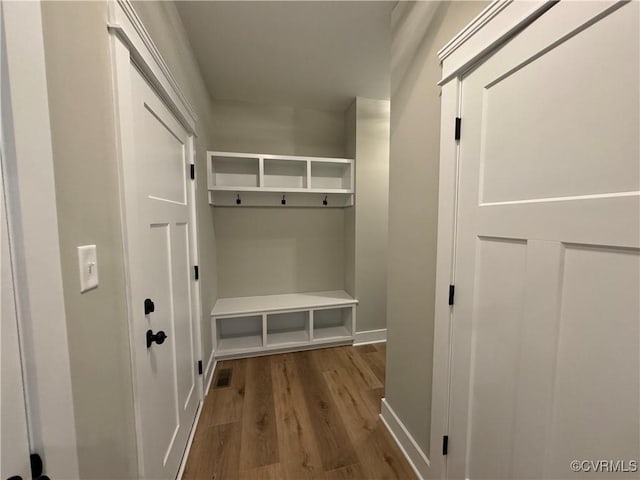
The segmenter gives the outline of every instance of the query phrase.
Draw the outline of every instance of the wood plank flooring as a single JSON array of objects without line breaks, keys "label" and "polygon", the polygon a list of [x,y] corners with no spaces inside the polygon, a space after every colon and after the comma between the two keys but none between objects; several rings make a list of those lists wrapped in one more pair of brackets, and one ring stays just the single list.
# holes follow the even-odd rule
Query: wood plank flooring
[{"label": "wood plank flooring", "polygon": [[[219,362],[210,391],[206,398],[183,476],[184,480],[354,480],[387,479],[414,480],[416,476],[379,419],[380,401],[384,394],[385,368],[385,343],[355,347],[340,347]],[[231,369],[231,378],[228,386],[215,388],[222,369]]]}]

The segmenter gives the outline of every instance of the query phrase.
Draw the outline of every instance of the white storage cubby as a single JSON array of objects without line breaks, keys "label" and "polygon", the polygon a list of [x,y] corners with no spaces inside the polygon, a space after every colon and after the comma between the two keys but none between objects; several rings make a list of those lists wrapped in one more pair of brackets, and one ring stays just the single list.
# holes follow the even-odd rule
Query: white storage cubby
[{"label": "white storage cubby", "polygon": [[255,189],[259,187],[260,171],[260,164],[259,159],[245,156],[234,156],[230,154],[212,157],[209,163],[209,177],[208,179],[209,189],[220,190],[234,190],[246,188],[251,189]]},{"label": "white storage cubby", "polygon": [[263,319],[261,315],[253,315],[249,316],[241,316],[230,318],[217,318],[215,327],[217,343],[217,348],[223,351],[252,351],[263,347],[263,340],[262,327]]},{"label": "white storage cubby", "polygon": [[267,314],[267,346],[294,344],[304,343],[308,342],[310,338],[309,319],[310,313],[307,311],[297,311],[291,312]]},{"label": "white storage cubby", "polygon": [[264,187],[267,189],[282,189],[286,191],[293,190],[303,190],[307,188],[307,178],[308,162],[304,161],[271,159],[264,159]]},{"label": "white storage cubby", "polygon": [[332,191],[348,191],[352,189],[351,180],[352,176],[350,163],[333,161],[335,162],[326,161],[328,162],[315,162],[311,164],[311,188],[315,190]]},{"label": "white storage cubby", "polygon": [[351,334],[352,330],[352,309],[342,307],[338,308],[318,309],[313,311],[313,341],[323,341],[335,338],[340,338]]},{"label": "white storage cubby", "polygon": [[344,345],[353,343],[355,328],[355,307],[358,302],[344,291],[330,291],[248,297],[224,298],[218,299],[211,313],[216,342],[214,355],[218,359],[257,355],[277,351],[292,351],[331,345]]},{"label": "white storage cubby", "polygon": [[208,171],[209,203],[216,206],[258,206],[340,208],[353,205],[354,183],[353,160],[345,159],[222,152],[208,152]]}]

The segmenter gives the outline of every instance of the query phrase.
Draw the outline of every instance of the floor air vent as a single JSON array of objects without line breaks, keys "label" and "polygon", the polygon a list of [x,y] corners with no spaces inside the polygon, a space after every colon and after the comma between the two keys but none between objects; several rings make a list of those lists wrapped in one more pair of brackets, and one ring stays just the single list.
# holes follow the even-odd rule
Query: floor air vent
[{"label": "floor air vent", "polygon": [[220,370],[220,371],[217,377],[214,388],[218,388],[227,387],[230,385],[232,370],[228,368]]}]

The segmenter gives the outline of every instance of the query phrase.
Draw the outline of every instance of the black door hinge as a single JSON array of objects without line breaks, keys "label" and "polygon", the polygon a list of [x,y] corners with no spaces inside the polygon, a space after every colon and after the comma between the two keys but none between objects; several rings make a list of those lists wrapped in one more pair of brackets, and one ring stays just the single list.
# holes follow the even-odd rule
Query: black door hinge
[{"label": "black door hinge", "polygon": [[455,122],[455,140],[460,140],[461,130],[461,119],[460,117],[456,117]]},{"label": "black door hinge", "polygon": [[444,435],[446,436],[443,436],[442,453],[442,455],[447,455],[448,453],[448,435]]},{"label": "black door hinge", "polygon": [[190,178],[193,180],[195,180],[195,164],[190,164]]},{"label": "black door hinge", "polygon": [[198,374],[201,375],[203,374],[203,365],[202,360],[199,360],[198,363]]},{"label": "black door hinge", "polygon": [[455,285],[450,285],[449,288],[448,305],[454,305],[455,287]]},{"label": "black door hinge", "polygon": [[195,280],[199,280],[199,267],[200,266],[196,265],[192,268],[194,268],[194,278]]}]

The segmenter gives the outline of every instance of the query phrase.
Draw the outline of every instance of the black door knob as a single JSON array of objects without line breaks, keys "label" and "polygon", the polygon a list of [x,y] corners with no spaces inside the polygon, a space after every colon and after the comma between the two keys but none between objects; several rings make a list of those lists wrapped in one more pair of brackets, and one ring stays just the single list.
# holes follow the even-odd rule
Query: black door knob
[{"label": "black door knob", "polygon": [[147,315],[155,311],[155,307],[154,302],[150,299],[148,298],[144,300],[144,309],[145,315]]},{"label": "black door knob", "polygon": [[146,342],[147,348],[150,348],[154,341],[159,345],[163,344],[167,337],[164,331],[159,331],[155,334],[149,329],[146,333]]}]

